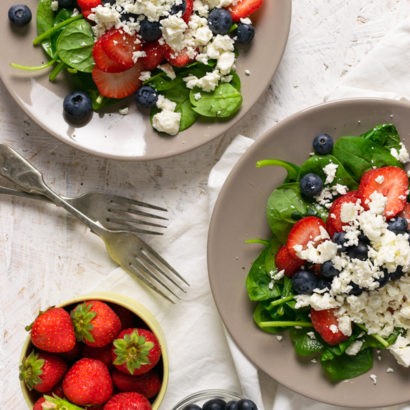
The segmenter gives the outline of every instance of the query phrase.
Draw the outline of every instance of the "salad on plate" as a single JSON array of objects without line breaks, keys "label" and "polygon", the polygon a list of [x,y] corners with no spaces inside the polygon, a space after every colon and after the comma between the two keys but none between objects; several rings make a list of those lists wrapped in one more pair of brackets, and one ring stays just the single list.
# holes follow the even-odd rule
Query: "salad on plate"
[{"label": "salad on plate", "polygon": [[[382,349],[388,349],[401,366],[410,367],[410,224],[409,178],[404,166],[410,159],[394,124],[381,124],[358,136],[344,136],[334,140],[329,134],[319,134],[312,141],[312,154],[300,165],[277,159],[260,160],[256,167],[279,166],[286,170],[286,179],[272,191],[267,201],[266,216],[272,235],[268,240],[253,239],[246,242],[265,245],[248,272],[246,286],[249,298],[255,305],[253,316],[255,322],[263,331],[275,334],[280,341],[286,330],[298,356],[321,365],[329,381],[337,382],[354,378],[372,369],[374,360]],[[370,377],[375,384],[377,375],[371,373]]]},{"label": "salad on plate", "polygon": [[[139,108],[149,111],[151,124],[157,132],[173,135],[188,128],[198,120],[225,120],[234,116],[240,109],[242,102],[240,78],[236,71],[236,59],[241,47],[246,47],[254,39],[255,29],[250,18],[252,14],[262,6],[264,0],[39,0],[35,16],[38,36],[32,42],[43,48],[48,58],[46,63],[35,67],[22,65],[18,62],[12,62],[13,67],[29,70],[36,70],[50,67],[49,80],[53,82],[63,71],[73,91],[64,99],[64,113],[67,120],[73,124],[86,122],[94,111],[99,111],[119,101],[134,99]],[[16,27],[31,23],[31,10],[23,10],[20,4],[9,8],[9,18]],[[123,107],[119,111],[125,115],[128,109]]]}]

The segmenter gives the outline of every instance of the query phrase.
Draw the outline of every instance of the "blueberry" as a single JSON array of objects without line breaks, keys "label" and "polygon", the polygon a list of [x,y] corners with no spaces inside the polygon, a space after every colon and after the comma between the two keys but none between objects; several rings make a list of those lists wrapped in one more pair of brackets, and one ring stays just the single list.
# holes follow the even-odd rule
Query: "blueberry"
[{"label": "blueberry", "polygon": [[348,256],[353,259],[366,260],[368,257],[368,246],[364,243],[359,242],[358,245],[349,247],[347,251]]},{"label": "blueberry", "polygon": [[389,275],[389,279],[393,281],[399,279],[404,275],[403,268],[402,266],[398,266],[394,272],[390,272]]},{"label": "blueberry", "polygon": [[226,410],[238,410],[238,401],[234,400],[229,401],[226,405]]},{"label": "blueberry", "polygon": [[321,275],[326,278],[332,278],[338,275],[341,272],[337,269],[336,269],[331,261],[325,261],[321,266]]},{"label": "blueberry", "polygon": [[215,35],[219,34],[224,35],[228,33],[232,25],[232,20],[231,13],[227,9],[219,8],[215,8],[209,13],[208,18],[208,25],[213,34]]},{"label": "blueberry", "polygon": [[226,410],[226,403],[224,400],[217,398],[209,400],[206,402],[205,402],[202,408],[202,410]]},{"label": "blueberry", "polygon": [[250,24],[239,23],[236,32],[236,42],[240,44],[245,44],[249,43],[253,40],[255,32],[254,25]]},{"label": "blueberry", "polygon": [[363,293],[363,289],[357,284],[353,282],[350,282],[349,285],[351,286],[351,290],[349,291],[349,295],[359,296],[360,295]]},{"label": "blueberry", "polygon": [[258,410],[256,404],[252,401],[248,399],[242,399],[237,402],[237,410]]},{"label": "blueberry", "polygon": [[63,105],[63,109],[67,120],[71,122],[82,122],[89,118],[92,112],[92,103],[90,98],[87,93],[80,91],[73,91],[64,98]]},{"label": "blueberry", "polygon": [[58,6],[60,9],[63,8],[68,9],[72,9],[77,6],[77,4],[76,0],[58,0]]},{"label": "blueberry", "polygon": [[32,13],[30,9],[27,5],[23,4],[17,4],[11,6],[8,11],[8,17],[11,23],[15,25],[16,26],[21,27],[26,25],[31,21],[32,17]]},{"label": "blueberry", "polygon": [[333,140],[331,136],[325,133],[316,136],[313,141],[313,149],[315,153],[321,155],[325,155],[331,153],[333,148]]},{"label": "blueberry", "polygon": [[102,0],[102,4],[104,5],[105,4],[115,5],[116,4],[116,0]]},{"label": "blueberry", "polygon": [[138,15],[137,14],[124,12],[125,13],[121,13],[120,18],[120,19],[122,22],[126,22],[130,21],[133,22],[137,21],[138,17]]},{"label": "blueberry", "polygon": [[139,107],[145,108],[149,108],[155,105],[158,99],[158,94],[156,90],[152,87],[147,85],[142,85],[137,91],[135,96],[136,102]]},{"label": "blueberry", "polygon": [[201,410],[201,407],[195,404],[190,404],[186,406],[181,410]]},{"label": "blueberry", "polygon": [[302,194],[309,198],[312,198],[317,195],[322,191],[323,187],[323,182],[321,178],[316,174],[312,173],[308,173],[303,176],[300,181],[300,187]]},{"label": "blueberry", "polygon": [[379,288],[383,287],[384,286],[388,283],[389,279],[389,275],[387,271],[385,270],[382,271],[382,276],[376,279],[376,280],[379,284]]},{"label": "blueberry", "polygon": [[302,270],[298,270],[292,277],[292,282],[293,290],[298,294],[312,294],[314,289],[318,288],[318,279],[315,274],[310,271]]},{"label": "blueberry", "polygon": [[323,290],[327,289],[329,291],[331,288],[332,284],[332,280],[327,278],[321,277],[320,276],[317,280],[317,284],[316,289]]},{"label": "blueberry", "polygon": [[342,231],[343,232],[338,232],[334,233],[333,238],[332,236],[332,241],[338,245],[339,245],[341,250],[343,251],[347,250],[346,249],[345,243],[347,242],[346,236],[346,232]]},{"label": "blueberry", "polygon": [[172,15],[174,15],[180,13],[181,17],[185,12],[186,8],[186,0],[181,0],[183,1],[175,3],[171,8],[170,13]]},{"label": "blueberry", "polygon": [[160,38],[162,34],[160,27],[160,23],[157,21],[150,21],[147,19],[145,19],[140,22],[140,28],[139,33],[141,37],[144,41],[149,42],[154,41]]},{"label": "blueberry", "polygon": [[397,234],[399,234],[407,232],[408,226],[407,219],[402,217],[397,217],[392,219],[387,222],[387,229]]}]

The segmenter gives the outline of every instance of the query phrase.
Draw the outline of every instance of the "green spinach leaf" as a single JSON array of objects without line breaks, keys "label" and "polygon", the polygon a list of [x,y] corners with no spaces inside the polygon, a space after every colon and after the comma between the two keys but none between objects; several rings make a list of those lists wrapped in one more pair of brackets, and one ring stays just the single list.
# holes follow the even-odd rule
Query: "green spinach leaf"
[{"label": "green spinach leaf", "polygon": [[[38,35],[42,34],[52,28],[54,24],[54,12],[52,11],[51,4],[52,0],[40,0],[37,7],[36,19],[36,23],[37,31]],[[41,45],[47,54],[52,58],[54,57],[54,53],[52,47],[51,41],[52,40],[48,39],[43,41]]]}]

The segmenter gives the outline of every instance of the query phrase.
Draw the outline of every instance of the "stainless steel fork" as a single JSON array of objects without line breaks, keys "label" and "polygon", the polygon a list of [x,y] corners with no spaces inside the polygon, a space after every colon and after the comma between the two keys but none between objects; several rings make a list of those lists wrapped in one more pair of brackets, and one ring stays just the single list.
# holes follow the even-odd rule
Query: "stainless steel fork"
[{"label": "stainless steel fork", "polygon": [[104,228],[101,223],[95,222],[49,188],[44,181],[41,172],[7,145],[0,144],[0,174],[17,184],[24,191],[45,196],[57,205],[64,208],[89,227],[91,231],[97,235],[104,241],[108,253],[112,259],[126,271],[140,279],[149,287],[173,303],[177,302],[186,291],[189,284],[177,271],[154,250],[134,233],[125,231],[115,231]]},{"label": "stainless steel fork", "polygon": [[[77,197],[73,197],[59,196],[95,221],[97,221],[110,230],[126,230],[138,233],[161,235],[166,227],[163,223],[168,220],[166,216],[167,209],[152,204],[121,196],[98,192],[89,192]],[[48,200],[48,198],[42,195],[33,194],[7,187],[0,186],[0,194],[4,194],[42,200]]]}]

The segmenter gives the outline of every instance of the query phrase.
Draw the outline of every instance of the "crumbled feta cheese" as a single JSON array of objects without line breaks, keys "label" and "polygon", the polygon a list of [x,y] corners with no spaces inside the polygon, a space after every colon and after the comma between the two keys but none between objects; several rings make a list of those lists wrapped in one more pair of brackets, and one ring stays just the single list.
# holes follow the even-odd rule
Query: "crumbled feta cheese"
[{"label": "crumbled feta cheese", "polygon": [[356,339],[345,351],[345,352],[347,355],[354,356],[358,354],[363,344],[363,341],[357,340]]},{"label": "crumbled feta cheese", "polygon": [[325,174],[326,175],[325,184],[330,184],[334,181],[336,174],[338,166],[338,165],[331,162],[329,162],[323,169],[323,171]]},{"label": "crumbled feta cheese", "polygon": [[399,364],[405,367],[409,367],[410,365],[410,340],[407,338],[401,335],[399,335],[395,343],[387,349],[392,353],[392,354],[395,358]]},{"label": "crumbled feta cheese", "polygon": [[390,152],[392,156],[396,158],[399,161],[403,163],[406,163],[410,161],[410,157],[408,152],[406,148],[403,143],[400,142],[400,148],[398,152],[396,148],[392,148]]},{"label": "crumbled feta cheese", "polygon": [[370,374],[369,377],[372,381],[375,386],[377,383],[377,376],[374,374]]},{"label": "crumbled feta cheese", "polygon": [[153,126],[157,131],[166,133],[171,135],[175,135],[178,133],[180,124],[181,117],[181,113],[179,113],[172,111],[165,110],[159,112],[154,115],[152,120]]},{"label": "crumbled feta cheese", "polygon": [[171,64],[167,63],[160,65],[158,68],[161,70],[172,80],[176,78],[176,74]]}]

